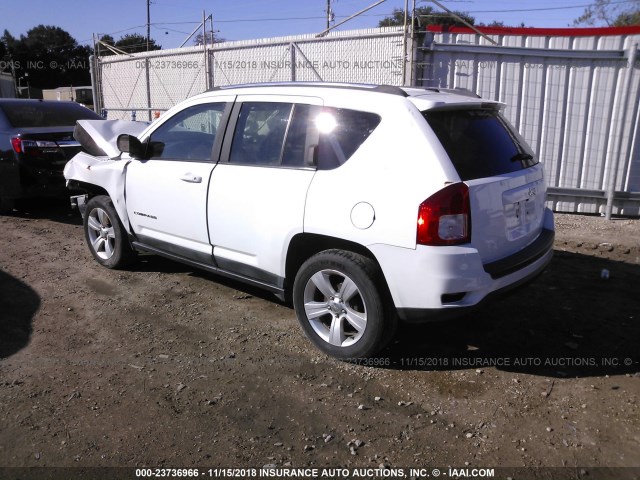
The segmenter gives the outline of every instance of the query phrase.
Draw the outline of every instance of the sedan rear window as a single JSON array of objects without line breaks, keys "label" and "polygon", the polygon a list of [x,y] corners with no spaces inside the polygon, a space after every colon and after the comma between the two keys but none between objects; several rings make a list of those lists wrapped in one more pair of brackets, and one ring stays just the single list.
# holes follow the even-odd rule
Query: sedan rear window
[{"label": "sedan rear window", "polygon": [[5,103],[0,107],[4,112],[10,124],[15,128],[44,127],[74,126],[77,120],[86,119],[102,119],[102,117],[85,107],[73,102],[29,102],[14,101]]},{"label": "sedan rear window", "polygon": [[467,109],[463,110],[438,110],[422,112],[425,118],[442,144],[462,180],[469,180],[494,176],[517,171],[536,165],[538,161],[533,152],[526,143],[501,115],[498,111],[485,109]]}]

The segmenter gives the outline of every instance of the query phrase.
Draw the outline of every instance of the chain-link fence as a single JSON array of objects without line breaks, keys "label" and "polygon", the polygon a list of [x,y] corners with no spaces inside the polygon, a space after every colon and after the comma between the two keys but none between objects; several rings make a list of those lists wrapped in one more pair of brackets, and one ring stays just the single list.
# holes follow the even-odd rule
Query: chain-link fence
[{"label": "chain-link fence", "polygon": [[202,46],[137,54],[129,56],[108,56],[98,58],[96,72],[97,96],[101,102],[99,109],[105,111],[109,119],[121,118],[145,120],[185,99],[212,87],[238,84],[286,81],[317,81],[404,85],[404,28],[393,27],[333,33],[321,38],[310,35],[222,43],[209,46],[206,51]]},{"label": "chain-link fence", "polygon": [[403,85],[403,30],[393,29],[376,29],[344,34],[335,34],[329,37],[319,38],[305,36],[287,38],[270,43],[235,42],[228,46],[217,46],[210,50],[212,79],[212,85],[217,86],[247,83],[293,81],[353,82],[377,84]]},{"label": "chain-link fence", "polygon": [[184,49],[154,52],[147,54],[109,56],[98,59],[96,96],[98,97],[98,109],[105,112],[109,119],[129,119],[148,120],[152,118],[154,112],[164,111],[183,100],[206,90],[207,86],[207,70],[205,66],[206,57],[202,48],[193,47]]}]

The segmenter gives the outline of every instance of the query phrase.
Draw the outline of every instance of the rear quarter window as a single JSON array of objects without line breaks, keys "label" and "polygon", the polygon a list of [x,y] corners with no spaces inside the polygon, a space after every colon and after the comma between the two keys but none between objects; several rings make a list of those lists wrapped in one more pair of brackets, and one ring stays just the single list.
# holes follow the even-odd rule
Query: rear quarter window
[{"label": "rear quarter window", "polygon": [[336,168],[345,163],[356,151],[372,133],[379,124],[381,119],[377,114],[346,109],[332,108],[324,108],[320,111],[335,125],[323,131],[320,127],[317,164],[319,169],[331,169]]},{"label": "rear quarter window", "polygon": [[424,117],[440,141],[462,180],[469,180],[505,174],[528,168],[538,163],[533,151],[498,111],[486,109],[457,109],[455,110],[436,110],[423,112]]}]

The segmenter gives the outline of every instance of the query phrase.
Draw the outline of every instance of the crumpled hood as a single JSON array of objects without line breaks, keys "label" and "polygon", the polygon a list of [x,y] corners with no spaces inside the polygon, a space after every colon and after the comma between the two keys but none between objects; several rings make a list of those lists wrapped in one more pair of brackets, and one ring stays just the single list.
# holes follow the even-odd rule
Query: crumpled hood
[{"label": "crumpled hood", "polygon": [[78,120],[74,130],[74,138],[81,144],[82,148],[90,154],[96,156],[106,156],[111,158],[119,156],[120,152],[117,147],[117,139],[120,134],[128,134],[136,136],[147,128],[149,124],[145,122],[118,120]]}]

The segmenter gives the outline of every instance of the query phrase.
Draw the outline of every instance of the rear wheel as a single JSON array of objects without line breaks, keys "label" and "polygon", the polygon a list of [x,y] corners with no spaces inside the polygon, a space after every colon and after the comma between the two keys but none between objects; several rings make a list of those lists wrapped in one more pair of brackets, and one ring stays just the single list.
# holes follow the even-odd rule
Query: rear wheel
[{"label": "rear wheel", "polygon": [[337,250],[328,250],[319,253],[308,259],[299,270],[294,283],[293,294],[294,307],[299,321],[308,338],[324,352],[332,356],[343,359],[370,357],[379,352],[388,342],[395,331],[396,320],[395,313],[386,300],[387,296],[382,288],[381,276],[378,266],[373,260],[352,252]]},{"label": "rear wheel", "polygon": [[111,200],[108,196],[101,195],[94,197],[87,203],[84,224],[85,237],[90,250],[95,259],[103,266],[114,269],[125,267],[134,259],[135,254],[128,240],[126,231],[121,223]]}]

